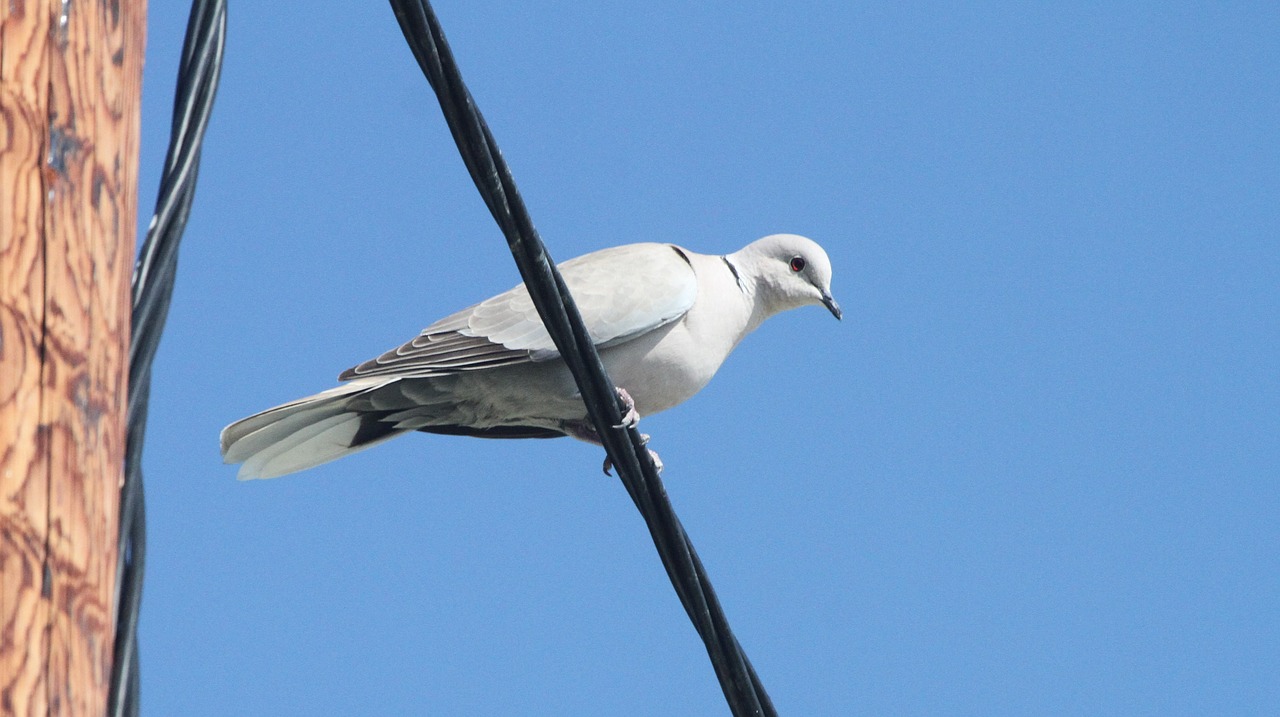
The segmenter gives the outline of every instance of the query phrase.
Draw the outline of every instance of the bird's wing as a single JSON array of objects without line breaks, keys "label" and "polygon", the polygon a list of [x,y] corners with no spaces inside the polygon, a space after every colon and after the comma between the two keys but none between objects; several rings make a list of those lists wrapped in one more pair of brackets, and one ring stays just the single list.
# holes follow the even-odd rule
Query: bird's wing
[{"label": "bird's wing", "polygon": [[[559,265],[559,269],[576,302],[590,336],[598,347],[616,345],[680,319],[694,303],[698,289],[696,276],[684,252],[672,245],[650,243],[626,245],[590,253]],[[447,317],[424,329],[418,337],[394,350],[345,371],[339,380],[378,375],[433,376],[555,358],[560,355],[535,309],[526,285],[522,285]]]}]

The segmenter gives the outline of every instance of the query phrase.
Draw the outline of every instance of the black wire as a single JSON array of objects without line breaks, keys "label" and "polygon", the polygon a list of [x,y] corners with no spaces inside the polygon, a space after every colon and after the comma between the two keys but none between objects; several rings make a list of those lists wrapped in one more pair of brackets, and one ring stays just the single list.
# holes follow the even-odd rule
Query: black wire
[{"label": "black wire", "polygon": [[125,482],[122,486],[116,588],[116,630],[107,715],[114,717],[139,715],[140,684],[137,633],[145,555],[145,505],[141,464],[150,391],[151,369],[167,316],[175,282],[178,248],[193,203],[202,142],[210,115],[221,68],[226,30],[226,0],[193,0],[178,73],[170,140],[155,210],[134,270],[125,469]]},{"label": "black wire", "polygon": [[466,167],[504,235],[541,318],[573,374],[594,425],[627,490],[645,520],[672,584],[705,645],[733,715],[777,715],[765,689],[731,630],[695,550],[673,510],[652,461],[636,429],[621,429],[621,405],[567,287],[551,262],[527,212],[509,170],[477,106],[463,82],[438,21],[427,0],[389,0],[407,41],[435,93]]}]

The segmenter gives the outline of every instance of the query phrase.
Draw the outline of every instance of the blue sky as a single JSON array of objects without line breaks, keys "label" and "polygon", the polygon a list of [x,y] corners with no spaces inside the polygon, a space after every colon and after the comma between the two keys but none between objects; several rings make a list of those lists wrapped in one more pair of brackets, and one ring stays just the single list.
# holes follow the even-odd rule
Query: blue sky
[{"label": "blue sky", "polygon": [[[1177,715],[1273,713],[1280,704],[1280,377],[1280,11],[1274,3],[752,3],[441,3],[435,8],[553,256],[561,260],[611,244],[663,240],[718,254],[775,231],[808,234],[829,250],[843,323],[818,306],[777,317],[744,342],[705,391],[684,406],[641,422],[668,466],[663,477],[741,641],[784,715]],[[332,386],[338,372],[409,338],[430,321],[516,283],[514,264],[464,170],[429,91],[384,4],[349,2],[232,3],[226,62],[155,380],[146,460],[150,546],[141,631],[144,712],[157,715],[570,715],[726,714],[712,670],[622,486],[600,474],[601,450],[572,440],[492,442],[416,434],[294,477],[240,484],[217,456],[218,430],[239,417]],[[142,226],[155,196],[186,9],[151,2],[144,100]]]}]

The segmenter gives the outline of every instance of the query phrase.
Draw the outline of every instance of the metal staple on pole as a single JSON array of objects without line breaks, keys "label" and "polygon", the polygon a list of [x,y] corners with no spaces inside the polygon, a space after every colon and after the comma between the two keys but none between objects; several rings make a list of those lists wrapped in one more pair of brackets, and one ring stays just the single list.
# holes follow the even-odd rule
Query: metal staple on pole
[{"label": "metal staple on pole", "polygon": [[391,0],[391,5],[414,56],[435,93],[464,162],[493,217],[502,230],[540,316],[576,380],[588,412],[623,483],[646,522],[671,582],[705,645],[727,701],[734,715],[777,715],[765,689],[730,628],[696,552],[675,513],[637,429],[622,429],[620,403],[566,285],[550,260],[528,214],[510,172],[480,112],[463,81],[436,17],[427,0]]}]

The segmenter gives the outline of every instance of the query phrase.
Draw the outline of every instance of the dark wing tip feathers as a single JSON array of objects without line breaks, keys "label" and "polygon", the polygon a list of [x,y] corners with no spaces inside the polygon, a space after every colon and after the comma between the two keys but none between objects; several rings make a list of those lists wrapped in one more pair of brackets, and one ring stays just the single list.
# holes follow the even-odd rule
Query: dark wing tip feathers
[{"label": "dark wing tip feathers", "polygon": [[453,435],[495,439],[558,438],[568,435],[563,432],[548,428],[533,426],[496,426],[485,428],[476,428],[467,426],[447,425],[421,427],[417,430],[421,432],[445,435]]},{"label": "dark wing tip feathers", "polygon": [[393,423],[381,420],[390,413],[388,412],[371,413],[360,414],[360,425],[350,442],[349,446],[355,448],[381,439],[391,434],[399,432]]}]

